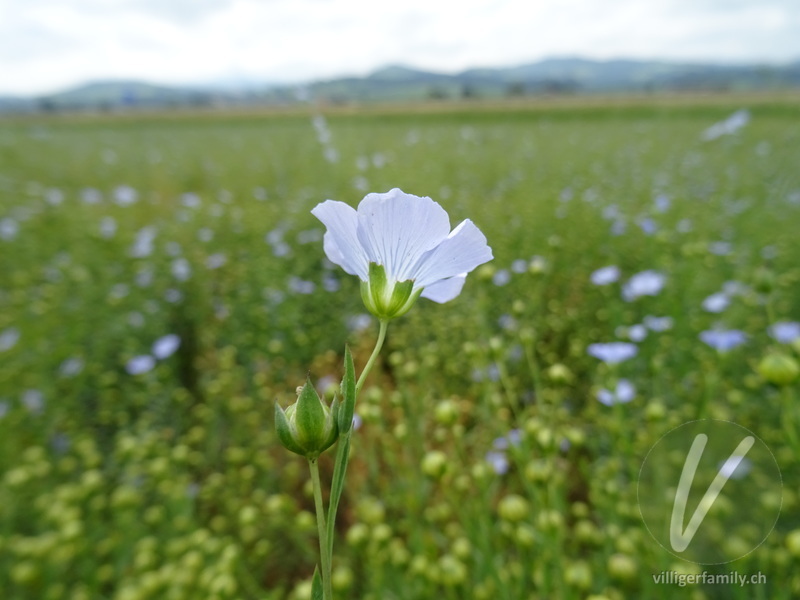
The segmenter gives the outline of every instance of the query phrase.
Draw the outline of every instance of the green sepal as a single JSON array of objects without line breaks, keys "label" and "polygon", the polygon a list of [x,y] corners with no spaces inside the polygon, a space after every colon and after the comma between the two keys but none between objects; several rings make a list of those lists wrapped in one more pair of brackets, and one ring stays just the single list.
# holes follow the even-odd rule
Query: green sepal
[{"label": "green sepal", "polygon": [[408,279],[407,281],[399,282],[395,284],[392,294],[387,307],[387,312],[395,316],[400,316],[406,312],[414,302],[409,303],[409,299],[412,297],[414,282]]},{"label": "green sepal", "polygon": [[355,390],[356,384],[354,364],[352,355],[347,345],[345,349],[344,368],[344,376],[341,384],[342,402],[339,408],[337,419],[340,435],[349,432],[352,426],[356,396]]},{"label": "green sepal", "polygon": [[311,600],[323,600],[324,596],[322,579],[319,570],[318,566],[315,566],[315,570],[312,579]]},{"label": "green sepal", "polygon": [[298,397],[295,414],[295,427],[298,444],[307,450],[318,449],[322,446],[327,437],[326,424],[326,409],[311,382],[308,378]]},{"label": "green sepal", "polygon": [[275,405],[275,427],[279,440],[284,447],[294,453],[305,456],[305,451],[295,441],[291,425],[284,411],[276,400]]},{"label": "green sepal", "polygon": [[414,292],[414,280],[390,283],[386,274],[385,267],[376,263],[369,263],[368,282],[361,281],[361,295],[367,309],[376,316],[383,320],[389,320],[403,315],[411,308],[422,292],[421,287]]}]

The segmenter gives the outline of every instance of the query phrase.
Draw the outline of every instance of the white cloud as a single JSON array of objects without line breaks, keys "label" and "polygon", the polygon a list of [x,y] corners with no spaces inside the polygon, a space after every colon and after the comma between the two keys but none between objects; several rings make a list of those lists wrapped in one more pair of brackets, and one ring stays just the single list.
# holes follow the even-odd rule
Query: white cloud
[{"label": "white cloud", "polygon": [[362,74],[388,63],[403,63],[430,69],[454,71],[473,66],[519,64],[554,55],[579,55],[597,58],[630,57],[732,61],[780,61],[800,58],[800,12],[793,0],[607,0],[468,0],[452,1],[408,0],[402,3],[378,3],[362,0],[76,0],[66,3],[55,0],[0,0],[0,93],[37,93],[99,78],[137,78],[175,84],[210,80],[233,73],[254,79],[294,81],[345,74]]}]

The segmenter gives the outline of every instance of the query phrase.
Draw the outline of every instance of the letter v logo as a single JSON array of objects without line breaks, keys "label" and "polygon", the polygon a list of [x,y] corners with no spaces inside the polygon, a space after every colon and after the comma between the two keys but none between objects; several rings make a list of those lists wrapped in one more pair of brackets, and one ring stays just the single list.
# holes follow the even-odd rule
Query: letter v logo
[{"label": "letter v logo", "polygon": [[684,531],[683,526],[686,506],[698,465],[705,449],[708,439],[706,434],[700,433],[695,437],[685,461],[674,500],[670,526],[670,544],[675,552],[683,552],[688,547],[704,519],[718,497],[722,489],[749,450],[753,447],[756,439],[752,436],[748,436],[743,439],[721,467],[700,501]]}]

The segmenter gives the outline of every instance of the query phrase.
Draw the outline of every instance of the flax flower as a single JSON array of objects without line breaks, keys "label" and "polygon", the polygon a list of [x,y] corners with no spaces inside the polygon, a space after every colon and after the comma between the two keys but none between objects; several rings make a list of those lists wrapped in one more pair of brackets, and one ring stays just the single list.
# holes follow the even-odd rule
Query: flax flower
[{"label": "flax flower", "polygon": [[385,320],[397,317],[408,311],[419,296],[441,303],[452,300],[460,294],[467,274],[478,266],[492,259],[492,252],[483,233],[467,218],[451,231],[447,212],[430,198],[410,195],[396,188],[386,193],[369,193],[355,209],[342,202],[326,200],[311,211],[327,228],[323,241],[325,252],[329,260],[362,280],[362,298],[370,312]]}]

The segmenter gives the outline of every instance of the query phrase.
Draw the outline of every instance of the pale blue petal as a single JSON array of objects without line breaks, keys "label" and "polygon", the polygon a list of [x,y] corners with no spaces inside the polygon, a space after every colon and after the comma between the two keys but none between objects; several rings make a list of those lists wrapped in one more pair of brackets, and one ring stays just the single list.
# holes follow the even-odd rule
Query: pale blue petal
[{"label": "pale blue petal", "polygon": [[384,266],[390,281],[405,281],[414,277],[413,269],[424,254],[434,248],[447,238],[450,229],[449,218],[445,210],[437,203],[427,197],[420,197],[405,193],[396,188],[386,193],[372,193],[367,195],[358,206],[358,238],[365,251],[369,261]]},{"label": "pale blue petal", "polygon": [[323,239],[323,245],[326,255],[330,261],[342,267],[347,273],[359,276],[363,281],[368,281],[368,267],[369,261],[356,233],[358,220],[356,210],[343,202],[328,200],[317,205],[311,212],[316,217],[326,226],[327,230]]},{"label": "pale blue petal", "polygon": [[438,281],[424,288],[421,296],[438,303],[445,303],[457,297],[460,293],[464,285],[466,277],[466,273],[450,278]]},{"label": "pale blue petal", "polygon": [[414,277],[416,284],[422,287],[427,287],[440,280],[467,273],[493,258],[492,252],[483,233],[468,219],[457,226],[443,242],[424,256],[414,270]]},{"label": "pale blue petal", "polygon": [[636,394],[635,388],[629,380],[625,379],[620,379],[617,384],[616,391],[616,399],[618,403],[627,403],[632,401]]},{"label": "pale blue petal", "polygon": [[608,390],[603,388],[597,391],[597,399],[603,404],[607,406],[611,406],[615,403],[614,395]]}]

